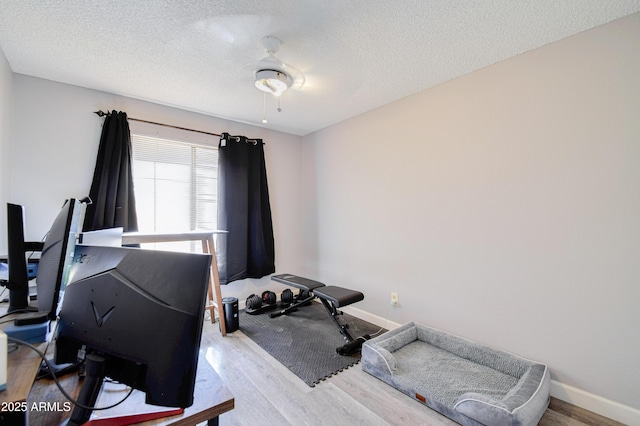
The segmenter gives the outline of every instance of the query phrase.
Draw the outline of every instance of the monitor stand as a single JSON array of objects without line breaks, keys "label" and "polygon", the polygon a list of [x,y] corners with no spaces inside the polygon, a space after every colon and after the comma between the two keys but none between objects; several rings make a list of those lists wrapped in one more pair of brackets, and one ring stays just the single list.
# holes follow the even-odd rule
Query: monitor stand
[{"label": "monitor stand", "polygon": [[87,422],[90,417],[96,402],[104,380],[104,366],[105,358],[96,354],[86,354],[85,369],[86,374],[78,398],[78,402],[83,406],[76,405],[66,425],[69,426],[79,426]]},{"label": "monitor stand", "polygon": [[6,313],[21,312],[37,312],[38,308],[34,306],[29,305],[30,296],[29,293],[29,289],[28,287],[24,289],[9,290],[9,306]]},{"label": "monitor stand", "polygon": [[57,364],[51,359],[47,359],[47,363],[43,361],[37,374],[36,379],[37,380],[44,378],[52,379],[54,376],[58,378],[75,371],[79,370],[79,363],[73,363]]},{"label": "monitor stand", "polygon": [[[102,386],[105,377],[104,370],[105,357],[96,354],[87,354],[85,360],[85,377],[78,397],[78,401],[83,407],[76,405],[69,419],[64,425],[69,426],[79,426],[85,424],[91,424],[90,418]],[[140,413],[120,416],[108,419],[112,424],[125,425],[138,423],[162,418],[183,413],[184,408],[172,408],[158,412]]]}]

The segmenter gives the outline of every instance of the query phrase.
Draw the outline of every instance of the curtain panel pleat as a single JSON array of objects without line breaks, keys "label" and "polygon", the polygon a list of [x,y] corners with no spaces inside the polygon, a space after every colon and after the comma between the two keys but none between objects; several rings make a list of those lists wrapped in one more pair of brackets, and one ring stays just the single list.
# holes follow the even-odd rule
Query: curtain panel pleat
[{"label": "curtain panel pleat", "polygon": [[259,278],[275,272],[275,257],[274,238],[263,143],[261,139],[248,141],[244,136],[231,137],[226,133],[222,133],[218,154],[218,228],[229,232],[225,234],[218,234],[216,244],[221,284],[227,284],[233,281],[248,278]]},{"label": "curtain panel pleat", "polygon": [[131,164],[130,132],[126,113],[114,111],[106,115],[103,126],[94,173],[89,195],[93,203],[87,206],[83,230],[88,231],[118,227],[123,227],[125,232],[138,230]]}]

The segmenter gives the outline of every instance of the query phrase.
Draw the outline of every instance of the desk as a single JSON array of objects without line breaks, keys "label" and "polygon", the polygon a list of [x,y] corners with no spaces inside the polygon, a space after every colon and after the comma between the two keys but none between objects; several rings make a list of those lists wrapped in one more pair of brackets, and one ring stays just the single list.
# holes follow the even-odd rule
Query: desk
[{"label": "desk", "polygon": [[[198,361],[197,379],[194,392],[194,403],[181,414],[146,422],[140,424],[145,426],[160,425],[187,425],[191,426],[205,421],[216,426],[218,416],[233,409],[235,405],[235,399],[213,368],[207,361],[202,349]],[[34,384],[33,389],[29,397],[29,408],[46,401],[49,405],[45,411],[33,411],[29,413],[32,424],[45,425],[61,424],[69,418],[72,407],[66,406],[67,402],[51,379],[41,379]],[[122,404],[109,410],[95,411],[92,415],[91,420],[105,419],[110,417],[137,414],[167,409],[144,404],[144,393],[135,390]],[[124,385],[104,382],[96,406],[106,406],[119,401],[128,393],[128,389]],[[80,381],[76,373],[72,373],[61,378],[62,386],[76,399],[80,386]]]},{"label": "desk", "polygon": [[134,232],[122,233],[122,245],[153,243],[187,241],[201,241],[203,253],[211,254],[212,258],[211,272],[209,278],[208,300],[205,309],[210,311],[211,322],[215,323],[215,312],[217,309],[220,320],[220,328],[222,336],[226,336],[226,327],[222,310],[222,300],[217,262],[213,236],[216,234],[226,233],[227,231],[192,231],[177,233],[152,233]]},{"label": "desk", "polygon": [[[2,424],[27,424],[28,416],[27,417],[28,409],[22,409],[28,407],[26,402],[42,360],[39,355],[29,348],[21,345],[19,345],[17,350],[9,353],[7,360],[7,389],[0,392],[0,407],[13,410],[10,412],[3,412],[2,414],[8,422]],[[43,352],[46,350],[47,344],[45,343],[34,345]]]},{"label": "desk", "polygon": [[[235,405],[235,399],[207,360],[201,351],[199,358],[197,374],[197,380],[194,393],[194,404],[190,407],[186,408],[182,414],[146,422],[139,424],[144,426],[159,425],[193,425],[206,421],[210,424],[217,425],[218,416],[233,409]],[[158,407],[144,404],[144,393],[135,390],[130,397],[123,403],[112,409],[94,412],[91,419],[102,419],[136,413],[157,411]],[[120,401],[128,392],[128,388],[125,389],[124,385],[105,382],[97,402],[97,406],[105,406]]]}]

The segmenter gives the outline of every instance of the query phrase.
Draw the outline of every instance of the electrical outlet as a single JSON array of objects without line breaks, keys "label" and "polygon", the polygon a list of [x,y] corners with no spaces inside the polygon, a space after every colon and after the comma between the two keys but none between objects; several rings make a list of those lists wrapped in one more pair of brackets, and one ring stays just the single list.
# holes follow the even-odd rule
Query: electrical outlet
[{"label": "electrical outlet", "polygon": [[391,294],[391,298],[390,303],[392,306],[399,306],[399,300],[398,293],[392,292]]}]

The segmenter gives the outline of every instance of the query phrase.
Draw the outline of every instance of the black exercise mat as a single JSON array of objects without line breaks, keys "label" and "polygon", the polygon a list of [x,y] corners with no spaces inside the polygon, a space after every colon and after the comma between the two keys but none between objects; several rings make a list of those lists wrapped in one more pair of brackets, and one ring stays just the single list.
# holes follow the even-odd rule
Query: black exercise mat
[{"label": "black exercise mat", "polygon": [[[311,305],[298,308],[295,312],[271,319],[268,312],[252,316],[241,310],[239,321],[241,331],[306,383],[311,386],[359,362],[360,352],[353,356],[341,356],[336,353],[336,348],[346,343],[339,330],[322,304],[313,302]],[[342,324],[349,324],[349,333],[355,338],[368,334],[374,334],[380,332],[380,327],[345,313],[339,317]]]}]

